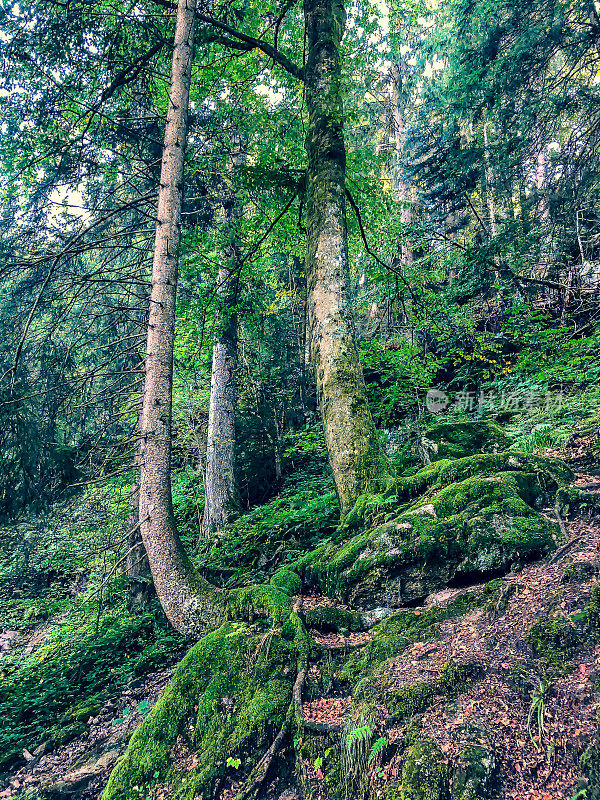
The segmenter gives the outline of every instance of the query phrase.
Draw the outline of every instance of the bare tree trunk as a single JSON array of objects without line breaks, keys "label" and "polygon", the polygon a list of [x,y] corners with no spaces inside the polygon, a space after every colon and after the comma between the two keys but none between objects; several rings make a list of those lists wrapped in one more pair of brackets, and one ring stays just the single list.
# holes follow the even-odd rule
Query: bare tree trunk
[{"label": "bare tree trunk", "polygon": [[342,0],[305,0],[304,5],[307,35],[308,55],[305,71],[307,104],[309,116],[306,144],[308,159],[306,204],[308,241],[306,268],[308,289],[308,314],[312,363],[315,371],[318,401],[324,425],[326,443],[342,513],[346,515],[361,494],[382,485],[388,476],[388,469],[367,401],[364,379],[359,361],[350,290],[345,198],[345,174],[346,158],[343,131],[343,109],[341,91],[340,43],[344,32],[346,15]]},{"label": "bare tree trunk", "polygon": [[[128,549],[126,563],[126,574],[129,579],[127,591],[128,595],[127,600],[128,609],[132,612],[139,612],[146,607],[152,591],[151,573],[147,554],[141,536],[139,522],[139,474],[131,484],[130,493],[130,511],[126,525],[126,529],[128,533],[127,542]],[[139,471],[139,459],[136,459],[137,468]]]},{"label": "bare tree trunk", "polygon": [[[489,149],[487,130],[488,123],[484,120],[483,127],[484,150],[485,168],[485,186],[487,203],[488,207],[491,239],[497,238],[497,227],[495,201],[494,180]],[[495,267],[494,270],[496,283],[500,284],[500,273],[498,267],[498,259],[495,255],[494,260]]]},{"label": "bare tree trunk", "polygon": [[[239,492],[235,468],[235,418],[237,399],[237,362],[238,318],[236,308],[239,284],[239,274],[240,252],[235,240],[238,222],[242,212],[233,188],[223,204],[224,223],[228,230],[230,241],[226,254],[227,264],[218,271],[217,286],[223,330],[214,338],[207,443],[207,457],[205,481],[205,504],[202,525],[202,536],[209,537],[216,533],[223,532],[231,518],[240,508]],[[236,133],[233,138],[232,161],[234,170],[245,162],[246,154],[241,137]]]},{"label": "bare tree trunk", "polygon": [[547,278],[554,263],[554,257],[551,226],[550,208],[548,196],[548,158],[544,138],[538,131],[539,148],[536,160],[534,180],[538,196],[537,208],[539,220],[541,225],[540,256],[538,267],[539,278]]},{"label": "bare tree trunk", "polygon": [[[390,94],[391,114],[393,126],[395,148],[394,155],[394,166],[396,193],[399,200],[408,204],[401,210],[401,220],[403,227],[410,224],[412,216],[409,204],[411,197],[411,189],[405,182],[402,175],[403,136],[405,132],[404,106],[401,99],[402,74],[400,65],[394,64],[391,69],[389,82],[390,88]],[[401,259],[403,264],[412,265],[413,259],[413,250],[409,243],[404,243],[401,249]]]},{"label": "bare tree trunk", "polygon": [[169,101],[162,160],[149,315],[144,392],[140,425],[141,434],[139,508],[140,528],[157,594],[167,617],[178,631],[192,635],[218,619],[220,608],[216,591],[195,572],[179,539],[173,512],[170,476],[172,421],[172,390],[175,313],[180,237],[181,206],[193,46],[193,33],[195,14],[195,0],[179,0],[178,4]]},{"label": "bare tree trunk", "polygon": [[235,415],[237,396],[236,378],[237,366],[237,335],[238,321],[235,306],[237,300],[238,282],[236,275],[227,267],[222,267],[218,275],[218,290],[225,312],[229,314],[224,329],[214,340],[213,347],[211,386],[207,442],[207,455],[205,485],[205,503],[202,524],[202,536],[210,536],[225,529],[231,517],[239,508],[239,499],[235,468]]},{"label": "bare tree trunk", "polygon": [[497,228],[495,206],[495,199],[493,175],[490,156],[487,129],[488,123],[484,121],[483,128],[485,167],[486,193],[490,225],[490,230],[492,238],[496,238],[497,234]]}]

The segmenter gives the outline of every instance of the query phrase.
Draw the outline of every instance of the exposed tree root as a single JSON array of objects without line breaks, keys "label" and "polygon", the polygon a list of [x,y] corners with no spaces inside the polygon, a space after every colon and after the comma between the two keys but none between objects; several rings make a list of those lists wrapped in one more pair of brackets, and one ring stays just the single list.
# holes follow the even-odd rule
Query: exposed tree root
[{"label": "exposed tree root", "polygon": [[304,713],[302,701],[302,691],[307,672],[307,666],[304,666],[299,672],[294,685],[293,694],[294,703],[298,720],[308,729],[320,733],[331,733],[340,730],[344,727],[345,721],[341,720],[337,722],[323,723],[307,720]]},{"label": "exposed tree root", "polygon": [[256,798],[261,787],[264,782],[273,759],[286,737],[290,726],[290,714],[288,714],[272,744],[255,767],[242,790],[236,795],[235,800],[247,800],[250,798]]}]

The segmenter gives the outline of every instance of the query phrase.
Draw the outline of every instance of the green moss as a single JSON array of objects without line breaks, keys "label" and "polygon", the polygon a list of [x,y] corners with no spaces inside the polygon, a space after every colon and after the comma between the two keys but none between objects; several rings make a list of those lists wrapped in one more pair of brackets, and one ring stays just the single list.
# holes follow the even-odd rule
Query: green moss
[{"label": "green moss", "polygon": [[361,631],[367,629],[362,614],[333,607],[318,607],[308,610],[305,614],[305,622],[308,627],[314,627],[330,631],[351,632]]},{"label": "green moss", "polygon": [[[149,715],[133,735],[125,755],[113,772],[102,796],[103,800],[128,800],[136,796],[133,787],[148,787],[168,777],[177,798],[192,798],[208,790],[215,778],[226,774],[228,758],[238,758],[249,767],[256,761],[256,752],[267,748],[290,708],[294,670],[290,670],[290,662],[297,654],[296,639],[290,642],[274,634],[267,643],[263,636],[238,623],[227,623],[200,640],[181,662],[173,679]],[[197,766],[181,779],[170,764],[169,753],[179,735],[190,740],[197,755]]]},{"label": "green moss", "polygon": [[481,669],[475,665],[458,665],[449,660],[444,666],[437,682],[420,682],[403,687],[393,692],[388,692],[386,696],[386,706],[392,722],[397,722],[407,720],[429,707],[437,696],[455,697],[466,690],[474,678],[480,675]]},{"label": "green moss", "polygon": [[291,606],[290,594],[277,586],[263,585],[254,585],[231,590],[226,597],[226,614],[228,619],[247,620],[251,621],[260,616],[266,617],[275,624],[281,623],[289,614]]},{"label": "green moss", "polygon": [[456,422],[440,423],[430,427],[421,439],[421,452],[426,463],[438,461],[443,458],[461,458],[481,453],[497,453],[508,449],[512,442],[511,438],[505,434],[501,427],[491,420],[479,420],[471,422]]},{"label": "green moss", "polygon": [[527,639],[533,649],[535,656],[546,675],[560,675],[566,673],[566,663],[575,653],[577,641],[577,636],[573,627],[564,619],[560,617],[554,617],[536,622],[528,632]]},{"label": "green moss", "polygon": [[452,461],[440,470],[438,478],[439,485],[443,486],[478,475],[482,477],[494,475],[501,472],[522,472],[537,475],[540,481],[546,484],[553,480],[558,486],[562,486],[572,481],[574,477],[572,470],[563,462],[556,458],[536,456],[517,452],[503,452],[505,453],[477,455]]},{"label": "green moss", "polygon": [[283,569],[274,574],[270,580],[270,584],[280,589],[290,595],[294,595],[300,592],[302,586],[302,582],[299,576],[294,572],[288,569]]},{"label": "green moss", "polygon": [[584,608],[582,612],[577,613],[572,616],[572,620],[576,627],[584,634],[587,641],[596,642],[600,639],[600,583],[596,583],[592,589],[591,596],[589,601]]},{"label": "green moss", "polygon": [[497,796],[496,765],[494,757],[488,748],[477,744],[468,744],[459,754],[459,765],[453,770],[451,794],[451,800],[478,800],[482,798],[489,798]]},{"label": "green moss", "polygon": [[438,687],[435,683],[420,682],[403,687],[395,692],[388,693],[386,700],[386,704],[388,711],[391,723],[400,722],[409,719],[413,716],[422,712],[430,706],[438,694]]},{"label": "green moss", "polygon": [[596,565],[588,561],[581,561],[575,562],[571,559],[567,564],[562,575],[562,583],[575,582],[585,582],[589,580],[597,574],[598,570]]},{"label": "green moss", "polygon": [[430,739],[424,739],[411,747],[403,766],[401,800],[446,800],[448,793],[448,770],[439,747]]},{"label": "green moss", "polygon": [[340,673],[341,678],[356,685],[379,673],[388,660],[400,654],[408,645],[417,641],[433,640],[437,638],[440,622],[460,615],[484,603],[487,596],[485,591],[481,594],[470,592],[463,594],[445,607],[433,607],[424,612],[409,610],[404,610],[377,624],[373,629],[373,638],[362,648],[352,653]]},{"label": "green moss", "polygon": [[566,517],[570,517],[580,511],[598,510],[600,507],[600,495],[589,492],[585,492],[575,487],[569,486],[560,488],[556,497],[556,503],[559,513]]},{"label": "green moss", "polygon": [[50,740],[53,746],[60,747],[78,737],[87,729],[87,725],[81,721],[77,721],[68,725],[58,726],[51,731],[50,736]]},{"label": "green moss", "polygon": [[[366,505],[365,521],[387,519],[383,524],[367,527],[349,536],[349,531],[338,531],[333,539],[295,565],[294,569],[305,569],[329,594],[334,594],[358,608],[371,608],[375,605],[399,606],[443,588],[457,574],[498,571],[542,555],[553,549],[560,532],[557,526],[537,510],[552,501],[559,485],[573,475],[559,460],[508,452],[438,462],[399,482],[395,516],[391,511],[390,499],[371,498]],[[417,487],[427,492],[402,512],[398,508]]]},{"label": "green moss", "polygon": [[474,680],[480,678],[482,674],[482,667],[476,663],[458,664],[451,660],[445,663],[438,682],[440,692],[449,697],[455,697],[459,694],[467,690]]},{"label": "green moss", "polygon": [[587,800],[600,800],[600,751],[596,744],[590,744],[581,754],[578,759],[578,764],[587,781],[585,785],[586,793],[584,796]]}]

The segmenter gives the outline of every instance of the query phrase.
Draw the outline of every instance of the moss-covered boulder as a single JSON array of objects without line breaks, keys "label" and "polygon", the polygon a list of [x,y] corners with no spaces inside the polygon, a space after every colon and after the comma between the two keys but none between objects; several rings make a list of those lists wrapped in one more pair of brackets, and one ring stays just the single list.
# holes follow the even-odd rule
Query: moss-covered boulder
[{"label": "moss-covered boulder", "polygon": [[[163,781],[170,783],[173,798],[189,800],[198,796],[212,796],[216,780],[226,778],[228,773],[248,775],[275,738],[278,729],[286,719],[290,708],[298,649],[296,630],[293,624],[284,625],[281,635],[257,630],[241,623],[226,623],[200,640],[181,662],[171,682],[151,712],[133,735],[125,755],[117,765],[102,795],[102,800],[124,800],[147,795],[151,787]],[[190,763],[181,774],[171,754],[177,741],[190,753]]]},{"label": "moss-covered boulder", "polygon": [[485,729],[471,725],[460,731],[462,747],[459,753],[457,762],[453,766],[450,782],[450,800],[476,800],[485,799],[490,800],[496,797],[500,788],[498,767],[489,733]]},{"label": "moss-covered boulder", "polygon": [[571,470],[558,460],[507,452],[437,462],[399,483],[395,509],[388,503],[388,508],[379,501],[366,505],[362,529],[353,535],[346,529],[303,560],[299,567],[307,570],[327,591],[336,593],[355,608],[398,607],[427,596],[460,578],[505,572],[515,563],[538,557],[553,549],[560,532],[557,526],[538,510],[553,499],[559,486],[572,478]]},{"label": "moss-covered boulder", "polygon": [[448,785],[449,779],[448,768],[444,760],[442,752],[434,741],[430,739],[423,739],[412,746],[409,751],[403,767],[402,776],[401,800],[448,800]]},{"label": "moss-covered boulder", "polygon": [[490,420],[479,420],[471,422],[445,422],[436,424],[427,430],[420,439],[419,451],[424,464],[427,464],[448,458],[461,458],[481,453],[498,453],[508,449],[512,441],[504,432],[498,424]]}]

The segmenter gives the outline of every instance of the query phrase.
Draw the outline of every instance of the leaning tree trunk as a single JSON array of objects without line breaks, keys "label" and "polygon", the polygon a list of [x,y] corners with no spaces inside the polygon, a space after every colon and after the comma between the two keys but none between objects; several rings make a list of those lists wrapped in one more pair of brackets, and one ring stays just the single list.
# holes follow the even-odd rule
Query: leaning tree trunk
[{"label": "leaning tree trunk", "polygon": [[344,32],[346,16],[342,0],[305,0],[304,7],[307,33],[308,55],[305,72],[306,96],[309,118],[306,146],[308,158],[306,211],[307,215],[308,249],[306,265],[311,354],[316,377],[318,403],[323,420],[327,448],[343,516],[349,511],[361,494],[380,485],[387,474],[387,466],[368,405],[364,380],[359,360],[350,290],[345,197],[345,174],[346,158],[343,131],[343,109],[341,91],[340,43]]},{"label": "leaning tree trunk", "polygon": [[141,442],[140,455],[139,519],[141,532],[157,594],[167,617],[178,631],[193,635],[205,625],[214,623],[220,606],[215,590],[194,571],[178,536],[172,505],[170,473],[172,422],[172,392],[175,310],[180,238],[181,205],[192,59],[195,0],[179,0],[178,4],[170,91],[161,170],[149,314],[144,391],[140,425]]},{"label": "leaning tree trunk", "polygon": [[[231,189],[224,204],[224,222],[230,232],[230,242],[226,255],[228,264],[219,270],[217,284],[223,328],[213,341],[213,350],[207,445],[205,488],[205,504],[202,522],[202,535],[206,537],[224,531],[233,514],[240,510],[239,495],[235,466],[235,417],[237,397],[237,356],[238,320],[236,308],[239,283],[240,250],[235,241],[237,224],[242,213],[235,192]],[[234,168],[241,166],[246,159],[240,135],[234,136],[233,159]]]}]

